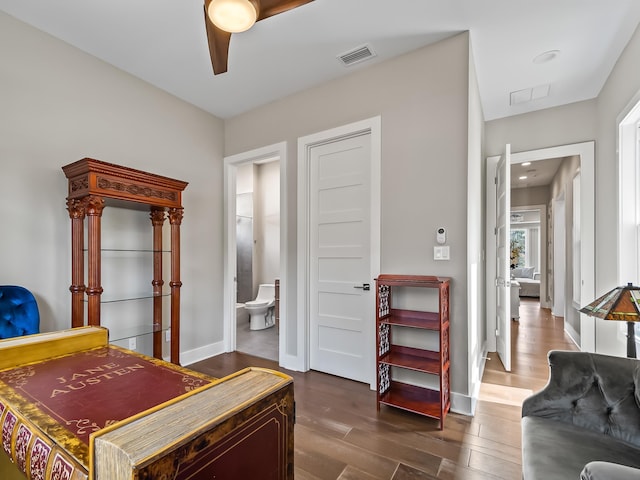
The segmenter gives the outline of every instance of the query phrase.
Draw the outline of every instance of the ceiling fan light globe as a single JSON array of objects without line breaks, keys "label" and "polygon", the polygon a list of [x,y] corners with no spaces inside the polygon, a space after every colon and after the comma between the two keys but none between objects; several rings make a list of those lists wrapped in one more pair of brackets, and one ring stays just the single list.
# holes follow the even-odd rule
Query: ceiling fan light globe
[{"label": "ceiling fan light globe", "polygon": [[248,30],[255,22],[257,18],[257,12],[253,4],[248,0],[212,0],[209,5],[208,10],[208,15],[213,24],[222,30],[232,33],[239,33]]}]

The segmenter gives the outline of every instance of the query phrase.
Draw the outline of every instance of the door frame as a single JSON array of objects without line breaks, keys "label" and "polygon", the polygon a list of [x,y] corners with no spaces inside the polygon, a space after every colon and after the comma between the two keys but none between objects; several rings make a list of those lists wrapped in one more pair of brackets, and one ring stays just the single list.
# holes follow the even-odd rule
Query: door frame
[{"label": "door frame", "polygon": [[242,164],[253,163],[278,157],[280,162],[280,288],[279,312],[280,316],[279,329],[279,365],[288,368],[285,344],[290,321],[287,314],[287,298],[290,293],[295,294],[287,280],[288,224],[289,204],[286,193],[287,165],[286,142],[281,142],[272,145],[225,157],[223,170],[224,182],[224,242],[223,246],[225,254],[223,270],[223,312],[224,320],[223,335],[225,352],[232,352],[236,350],[236,261],[237,247],[235,231],[236,227],[236,179],[237,167]]},{"label": "door frame", "polygon": [[[310,320],[309,306],[310,284],[309,280],[310,262],[309,208],[310,204],[309,195],[311,149],[315,146],[334,142],[357,135],[371,134],[371,197],[370,225],[371,271],[376,277],[380,270],[381,232],[381,117],[377,116],[367,119],[298,138],[298,171],[297,194],[298,199],[297,226],[297,348],[300,363],[298,370],[307,371],[310,367],[310,347],[309,342]],[[366,376],[372,389],[376,389],[375,364],[374,360],[375,350],[375,321],[372,317],[367,335],[369,345],[366,355],[370,360],[366,363],[372,366]]]},{"label": "door frame", "polygon": [[[511,154],[513,164],[546,159],[579,155],[581,163],[580,215],[581,221],[581,277],[582,282],[581,295],[581,300],[595,298],[595,141],[576,143],[515,153]],[[492,188],[498,156],[487,157],[486,176],[486,258],[491,259],[495,254],[495,247],[491,252],[491,246],[494,241],[493,227],[495,223],[495,201],[491,198],[496,194]],[[495,268],[492,261],[486,261],[486,268],[487,302],[486,333],[487,343],[485,351],[495,351],[496,346],[495,331],[496,326],[495,315],[495,297],[491,296],[495,279]],[[595,352],[595,319],[584,314],[580,314],[581,330],[581,351]]]},{"label": "door frame", "polygon": [[566,268],[567,248],[569,248],[566,241],[567,224],[566,205],[566,197],[565,192],[562,192],[559,197],[552,199],[553,229],[553,288],[552,315],[567,319],[567,309],[571,302],[566,297],[567,286],[566,277]]}]

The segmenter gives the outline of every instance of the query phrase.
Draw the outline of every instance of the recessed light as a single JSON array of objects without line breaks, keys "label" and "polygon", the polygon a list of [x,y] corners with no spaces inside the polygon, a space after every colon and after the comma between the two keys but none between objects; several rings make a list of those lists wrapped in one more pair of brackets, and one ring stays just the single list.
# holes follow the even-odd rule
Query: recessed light
[{"label": "recessed light", "polygon": [[520,176],[519,179],[519,180],[523,180],[527,179],[527,177],[525,174],[524,176]]},{"label": "recessed light", "polygon": [[551,61],[555,59],[560,53],[560,50],[551,50],[542,53],[538,55],[533,59],[533,63],[538,64],[546,63]]},{"label": "recessed light", "polygon": [[524,167],[531,165],[531,162],[524,162],[520,165]]}]

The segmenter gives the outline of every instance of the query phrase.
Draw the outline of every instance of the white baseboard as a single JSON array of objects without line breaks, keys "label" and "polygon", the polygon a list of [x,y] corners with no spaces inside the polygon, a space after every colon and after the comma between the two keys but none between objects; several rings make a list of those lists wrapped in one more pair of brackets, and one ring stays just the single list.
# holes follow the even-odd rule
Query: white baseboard
[{"label": "white baseboard", "polygon": [[472,395],[461,394],[454,392],[451,393],[451,411],[468,416],[474,416],[477,405],[487,358],[486,341],[482,349],[483,353],[481,357],[480,366],[480,371],[478,376],[479,380],[475,384],[471,385]]},{"label": "white baseboard", "polygon": [[279,358],[279,367],[293,371],[304,371],[300,366],[300,360],[298,356],[289,355],[285,354],[281,354]]},{"label": "white baseboard", "polygon": [[207,345],[190,350],[181,352],[180,356],[181,364],[185,366],[195,363],[220,354],[225,353],[224,342],[219,342]]},{"label": "white baseboard", "polygon": [[475,404],[477,399],[474,400],[471,396],[454,392],[451,392],[451,411],[460,414],[468,416],[472,416],[475,409]]}]

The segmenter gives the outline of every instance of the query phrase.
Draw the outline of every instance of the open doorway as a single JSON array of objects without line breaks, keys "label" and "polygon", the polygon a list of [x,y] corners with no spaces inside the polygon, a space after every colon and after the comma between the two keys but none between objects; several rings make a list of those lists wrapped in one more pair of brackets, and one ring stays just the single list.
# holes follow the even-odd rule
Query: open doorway
[{"label": "open doorway", "polygon": [[278,361],[278,333],[279,307],[278,302],[280,269],[280,201],[279,197],[280,161],[277,157],[246,162],[237,166],[236,181],[236,350],[258,357]]},{"label": "open doorway", "polygon": [[[528,187],[522,188],[514,187],[512,182],[511,199],[510,234],[512,286],[515,290],[514,301],[511,306],[513,313],[511,318],[520,319],[519,304],[524,300],[538,303],[537,307],[548,308],[548,298],[546,293],[547,275],[547,203],[529,204],[531,200],[540,201],[541,198],[533,198],[531,191]],[[544,192],[545,187],[534,187]]]},{"label": "open doorway", "polygon": [[225,179],[224,183],[225,211],[225,255],[224,274],[225,352],[238,351],[256,356],[281,362],[283,351],[282,345],[287,333],[286,296],[287,277],[286,272],[286,223],[281,219],[286,217],[286,199],[284,193],[286,162],[286,146],[284,142],[225,158]]},{"label": "open doorway", "polygon": [[[583,143],[512,154],[511,166],[526,167],[528,163],[552,158],[569,159],[578,164],[580,187],[575,189],[575,171],[570,175],[570,168],[563,172],[563,179],[557,184],[574,186],[573,191],[578,197],[575,202],[580,206],[576,210],[578,218],[573,218],[571,222],[580,224],[578,229],[569,228],[577,237],[576,242],[570,242],[565,250],[571,253],[563,256],[569,271],[576,272],[579,277],[577,281],[568,283],[572,288],[575,284],[577,291],[566,295],[567,303],[565,310],[570,312],[575,321],[568,329],[565,323],[565,328],[582,350],[593,351],[594,339],[593,320],[578,313],[580,298],[593,298],[595,287],[594,264],[593,257],[595,233],[594,228],[594,142]],[[493,259],[496,254],[494,228],[496,220],[495,212],[496,204],[492,198],[495,194],[494,176],[499,157],[491,157],[487,163],[487,239],[487,352],[496,351],[496,329],[497,305],[495,291],[496,273]],[[553,300],[551,292],[555,276],[552,268],[547,268],[545,292],[541,292],[542,298]],[[541,203],[551,205],[551,199],[559,197],[561,191],[554,186],[549,201]],[[549,248],[546,257],[547,265],[553,265],[553,249]],[[547,213],[547,219],[552,219],[560,214],[551,208]],[[524,203],[539,203],[531,200]],[[568,285],[564,277],[561,282]],[[569,214],[564,216],[568,220]]]}]

